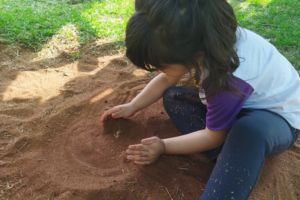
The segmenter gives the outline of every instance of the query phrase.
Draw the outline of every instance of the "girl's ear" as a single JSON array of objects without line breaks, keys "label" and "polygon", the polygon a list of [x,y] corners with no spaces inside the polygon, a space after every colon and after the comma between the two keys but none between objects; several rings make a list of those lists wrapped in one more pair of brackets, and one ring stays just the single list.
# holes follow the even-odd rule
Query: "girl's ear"
[{"label": "girl's ear", "polygon": [[201,66],[202,66],[203,60],[204,60],[205,52],[203,51],[201,51],[197,53],[195,57],[195,59],[198,65]]}]

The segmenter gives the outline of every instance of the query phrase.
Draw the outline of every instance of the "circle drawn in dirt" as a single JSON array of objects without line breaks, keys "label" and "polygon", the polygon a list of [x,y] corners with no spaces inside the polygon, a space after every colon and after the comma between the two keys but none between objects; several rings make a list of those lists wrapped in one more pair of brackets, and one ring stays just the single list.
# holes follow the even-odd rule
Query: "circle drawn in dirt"
[{"label": "circle drawn in dirt", "polygon": [[120,169],[124,162],[125,153],[124,151],[127,145],[122,141],[121,136],[118,139],[113,133],[117,131],[118,127],[116,126],[108,132],[110,133],[104,133],[103,127],[99,123],[95,123],[95,121],[91,120],[84,124],[78,123],[73,126],[68,134],[66,134],[64,144],[64,154],[66,154],[70,161],[78,163],[79,166],[91,168],[97,171],[105,171],[107,176],[109,174],[114,176],[122,173]]}]

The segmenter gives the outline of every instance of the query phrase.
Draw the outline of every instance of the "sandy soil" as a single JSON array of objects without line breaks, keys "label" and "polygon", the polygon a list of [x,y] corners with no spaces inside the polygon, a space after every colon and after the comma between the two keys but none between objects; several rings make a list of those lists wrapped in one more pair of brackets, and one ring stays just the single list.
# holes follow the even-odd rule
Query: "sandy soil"
[{"label": "sandy soil", "polygon": [[[167,115],[160,100],[128,120],[110,120],[103,126],[99,120],[105,110],[116,105],[128,102],[149,82],[154,75],[138,69],[128,62],[123,53],[113,49],[107,50],[104,44],[95,43],[84,46],[81,59],[72,62],[71,56],[62,54],[56,57],[47,59],[38,57],[32,50],[19,47],[0,44],[0,143],[0,199],[73,199],[82,199],[89,200],[108,199],[112,200],[123,199],[136,200],[145,199],[149,200],[154,199],[194,200],[201,196],[214,164],[208,160],[205,154],[196,154],[185,156],[163,156],[156,163],[149,166],[137,166],[125,159],[125,151],[128,145],[138,143],[141,139],[155,135],[164,138],[180,135],[180,131],[176,128]],[[261,177],[250,200],[300,200],[300,142],[298,141],[291,149],[278,156],[267,158]]]}]

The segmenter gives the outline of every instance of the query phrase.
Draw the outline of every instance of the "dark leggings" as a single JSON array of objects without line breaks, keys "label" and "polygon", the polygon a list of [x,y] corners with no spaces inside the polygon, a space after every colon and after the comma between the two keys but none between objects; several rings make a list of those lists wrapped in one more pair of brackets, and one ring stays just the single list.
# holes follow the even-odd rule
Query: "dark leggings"
[{"label": "dark leggings", "polygon": [[[291,147],[298,138],[300,131],[290,126],[283,118],[276,114],[266,110],[248,109],[242,109],[237,117],[237,121],[231,128],[223,145],[218,148],[208,151],[209,157],[214,160],[220,154],[203,194],[200,200],[244,200],[248,199],[256,184],[260,174],[266,156],[276,155],[281,153]],[[206,113],[207,111],[206,106],[199,101],[198,94],[191,91],[186,95],[187,91],[187,87],[174,87],[167,90],[164,95],[164,105],[167,112],[172,120],[181,131],[185,134],[200,130],[205,128]]]}]

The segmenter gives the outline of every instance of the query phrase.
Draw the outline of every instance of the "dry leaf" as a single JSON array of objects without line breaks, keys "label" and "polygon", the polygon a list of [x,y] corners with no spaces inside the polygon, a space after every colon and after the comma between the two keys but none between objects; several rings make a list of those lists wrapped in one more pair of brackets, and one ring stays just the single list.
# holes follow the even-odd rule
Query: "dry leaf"
[{"label": "dry leaf", "polygon": [[114,135],[117,139],[122,131],[118,130]]}]

